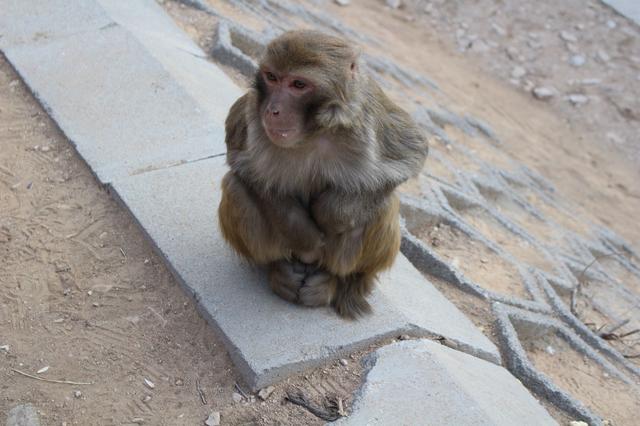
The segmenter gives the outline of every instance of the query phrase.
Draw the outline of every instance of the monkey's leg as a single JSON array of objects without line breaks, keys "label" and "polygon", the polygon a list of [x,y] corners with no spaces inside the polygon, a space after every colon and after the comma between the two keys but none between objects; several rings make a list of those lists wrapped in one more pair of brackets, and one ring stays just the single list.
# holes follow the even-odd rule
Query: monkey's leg
[{"label": "monkey's leg", "polygon": [[306,306],[324,306],[330,304],[334,295],[337,278],[317,266],[303,263],[296,260],[290,261],[282,260],[270,264],[269,279],[272,290],[281,297],[286,300]]},{"label": "monkey's leg", "polygon": [[[391,267],[399,250],[401,238],[399,223],[399,202],[394,193],[388,204],[382,209],[374,220],[367,225],[361,240],[354,239],[350,244],[343,244],[339,246],[343,251],[335,250],[328,259],[327,269],[339,277],[334,296],[333,304],[337,312],[342,316],[353,318],[369,312],[371,308],[366,298],[372,291],[378,273]],[[353,253],[358,253],[349,264],[345,263],[344,259]],[[359,250],[353,247],[360,243]]]},{"label": "monkey's leg", "polygon": [[256,264],[266,264],[287,257],[290,251],[286,249],[259,207],[255,199],[243,184],[231,171],[224,176],[222,183],[222,196],[218,211],[219,221],[223,236],[238,253]]}]

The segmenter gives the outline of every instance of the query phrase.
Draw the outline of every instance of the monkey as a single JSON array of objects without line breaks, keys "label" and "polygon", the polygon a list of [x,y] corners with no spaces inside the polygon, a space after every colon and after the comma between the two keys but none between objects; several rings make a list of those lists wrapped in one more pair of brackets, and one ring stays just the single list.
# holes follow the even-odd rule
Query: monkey
[{"label": "monkey", "polygon": [[253,264],[267,268],[270,289],[283,299],[305,306],[332,306],[340,316],[353,319],[372,311],[367,299],[380,272],[391,267],[400,249],[399,201],[395,191],[400,184],[419,173],[428,155],[427,139],[408,113],[392,102],[364,68],[358,49],[341,38],[310,30],[288,31],[269,43],[261,60],[252,85],[231,107],[225,122],[228,171],[222,179],[222,197],[217,212],[223,237],[237,253]]}]

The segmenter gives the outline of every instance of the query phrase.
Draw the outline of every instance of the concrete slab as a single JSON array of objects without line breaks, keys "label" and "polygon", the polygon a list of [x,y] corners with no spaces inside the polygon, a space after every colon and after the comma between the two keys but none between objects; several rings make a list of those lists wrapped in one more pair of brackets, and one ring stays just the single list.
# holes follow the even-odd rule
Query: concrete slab
[{"label": "concrete slab", "polygon": [[63,38],[75,34],[93,31],[113,24],[113,22],[96,1],[58,0],[0,0],[0,36],[0,48],[4,49],[13,46],[35,43],[43,43],[51,39]]},{"label": "concrete slab", "polygon": [[[57,2],[27,2],[30,7],[11,2],[7,13],[1,19],[6,23],[0,45],[9,60],[91,167],[102,183],[108,183],[119,177],[209,157],[225,152],[223,123],[230,106],[242,93],[219,68],[205,60],[205,55],[171,20],[154,0],[140,0],[133,2],[73,0],[62,6]],[[32,8],[38,10],[34,18],[29,15]],[[75,19],[85,19],[84,23],[76,23]]]},{"label": "concrete slab", "polygon": [[377,350],[365,361],[370,367],[362,387],[358,393],[350,416],[336,421],[336,425],[489,425],[495,426],[528,425],[555,425],[556,423],[525,387],[504,368],[453,350],[431,341],[419,340],[396,343]]},{"label": "concrete slab", "polygon": [[638,25],[640,25],[640,2],[637,0],[602,0],[603,2],[611,7],[617,11],[622,15],[628,18],[634,22]]},{"label": "concrete slab", "polygon": [[280,299],[269,291],[264,272],[248,266],[233,254],[220,235],[216,213],[220,197],[220,183],[226,169],[223,156],[156,171],[113,182],[113,187],[125,206],[129,208],[170,266],[186,290],[193,294],[205,316],[225,339],[232,358],[250,386],[255,389],[268,385],[342,354],[385,338],[406,334],[418,336],[443,336],[459,349],[497,363],[500,359],[497,348],[459,311],[443,296],[401,255],[391,271],[384,275],[372,299],[374,314],[360,321],[341,320],[330,308],[314,309],[298,307]]}]

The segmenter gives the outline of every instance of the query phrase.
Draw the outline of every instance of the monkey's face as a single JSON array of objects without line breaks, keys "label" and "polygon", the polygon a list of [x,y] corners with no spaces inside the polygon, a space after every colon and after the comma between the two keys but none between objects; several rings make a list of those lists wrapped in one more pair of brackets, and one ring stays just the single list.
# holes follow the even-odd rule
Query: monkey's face
[{"label": "monkey's face", "polygon": [[291,148],[303,141],[305,134],[305,113],[306,107],[315,92],[315,86],[311,80],[305,76],[292,73],[283,73],[273,69],[262,67],[257,77],[257,86],[260,97],[260,119],[266,134],[271,142],[280,147]]}]

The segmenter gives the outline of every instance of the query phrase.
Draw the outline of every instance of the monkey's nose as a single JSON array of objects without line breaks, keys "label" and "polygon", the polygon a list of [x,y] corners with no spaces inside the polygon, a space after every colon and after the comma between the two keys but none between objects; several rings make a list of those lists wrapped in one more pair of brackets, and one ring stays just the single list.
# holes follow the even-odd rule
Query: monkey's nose
[{"label": "monkey's nose", "polygon": [[274,116],[278,116],[280,113],[281,112],[277,109],[274,109],[273,108],[272,113]]}]

